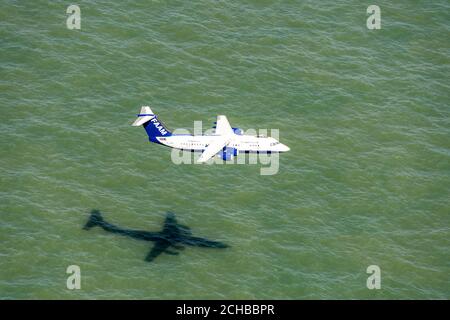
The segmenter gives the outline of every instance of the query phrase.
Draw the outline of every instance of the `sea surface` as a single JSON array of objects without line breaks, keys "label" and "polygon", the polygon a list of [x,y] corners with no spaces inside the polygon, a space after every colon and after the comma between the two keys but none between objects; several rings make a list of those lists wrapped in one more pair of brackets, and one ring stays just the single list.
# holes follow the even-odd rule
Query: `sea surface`
[{"label": "sea surface", "polygon": [[[81,11],[81,30],[66,28],[68,1],[14,1],[0,0],[0,299],[450,299],[450,3],[446,0],[422,1],[274,1],[262,0],[236,1],[214,0],[188,1],[77,1]],[[211,128],[218,114],[226,115],[233,126],[245,129],[278,129],[280,141],[292,149],[280,156],[277,174],[261,175],[262,164],[207,165],[173,164],[170,149],[149,142],[143,129],[130,126],[142,105],[150,105],[169,128],[193,129],[195,121],[202,121],[204,129]],[[106,220],[125,228],[160,231],[166,212],[174,212],[179,222],[190,227],[194,235],[228,243],[229,249],[186,248],[177,256],[163,254],[150,263],[143,260],[153,244],[111,234],[97,228],[82,230],[92,208],[100,210]],[[76,265],[81,268],[81,290],[67,290],[67,266]],[[368,5],[381,7],[381,30],[369,30],[366,25]],[[369,290],[366,285],[369,265],[378,265],[381,271],[381,289]]]}]

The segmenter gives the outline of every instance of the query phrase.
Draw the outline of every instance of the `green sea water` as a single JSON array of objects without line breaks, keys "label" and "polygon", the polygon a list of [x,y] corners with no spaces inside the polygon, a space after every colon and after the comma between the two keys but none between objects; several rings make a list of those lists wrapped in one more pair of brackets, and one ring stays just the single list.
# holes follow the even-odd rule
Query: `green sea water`
[{"label": "green sea water", "polygon": [[[212,1],[77,1],[81,11],[81,30],[66,29],[68,1],[0,1],[0,298],[5,299],[442,299],[450,299],[450,197],[450,35],[450,4],[447,0],[423,1]],[[170,128],[193,128],[194,121],[202,121],[205,129],[215,121],[216,114],[226,114],[233,127],[278,129],[280,141],[292,149],[281,156],[277,175],[260,175],[261,165],[177,165],[171,162],[170,149],[149,143],[143,129],[130,126],[141,105],[149,105]],[[230,248],[219,250],[188,247],[177,256],[163,254],[150,264],[143,260],[153,244],[113,235],[100,229],[82,230],[91,209],[99,209],[106,219],[123,227],[159,231],[166,212],[171,211],[196,235],[228,243]],[[381,7],[381,30],[366,29],[366,8],[373,3]],[[66,289],[66,269],[70,264],[81,267],[81,290]],[[369,290],[366,285],[368,265],[378,265],[381,270],[381,290]]]}]

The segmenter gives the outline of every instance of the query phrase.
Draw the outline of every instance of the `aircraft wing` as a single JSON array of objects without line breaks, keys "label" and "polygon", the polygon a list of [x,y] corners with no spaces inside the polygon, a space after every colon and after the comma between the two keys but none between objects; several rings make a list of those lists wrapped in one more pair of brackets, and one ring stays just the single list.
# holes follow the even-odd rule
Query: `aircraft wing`
[{"label": "aircraft wing", "polygon": [[220,151],[228,144],[230,140],[230,136],[216,136],[214,141],[208,145],[201,155],[199,159],[197,160],[199,163],[208,161],[211,158],[215,155]]},{"label": "aircraft wing", "polygon": [[216,129],[215,131],[216,135],[228,135],[232,133],[232,129],[225,115],[219,115],[217,118],[216,125]]},{"label": "aircraft wing", "polygon": [[145,260],[149,262],[153,261],[154,259],[162,253],[170,246],[170,242],[166,241],[156,241],[153,247],[146,257],[146,259]]}]

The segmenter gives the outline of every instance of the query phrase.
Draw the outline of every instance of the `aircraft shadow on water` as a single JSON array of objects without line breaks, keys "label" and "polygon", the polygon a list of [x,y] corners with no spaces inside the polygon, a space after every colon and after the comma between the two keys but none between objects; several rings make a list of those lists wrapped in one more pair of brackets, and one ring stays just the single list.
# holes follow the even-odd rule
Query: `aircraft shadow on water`
[{"label": "aircraft shadow on water", "polygon": [[152,261],[162,253],[173,255],[178,255],[179,252],[171,250],[172,248],[178,250],[183,250],[185,245],[201,247],[216,248],[226,248],[229,246],[220,242],[192,236],[192,234],[189,228],[178,223],[174,213],[168,212],[165,219],[162,231],[158,232],[153,232],[127,229],[121,228],[105,221],[102,216],[99,210],[92,210],[90,217],[83,229],[88,230],[95,226],[99,226],[105,231],[130,237],[139,240],[150,241],[154,242],[154,246],[145,258],[146,261]]}]

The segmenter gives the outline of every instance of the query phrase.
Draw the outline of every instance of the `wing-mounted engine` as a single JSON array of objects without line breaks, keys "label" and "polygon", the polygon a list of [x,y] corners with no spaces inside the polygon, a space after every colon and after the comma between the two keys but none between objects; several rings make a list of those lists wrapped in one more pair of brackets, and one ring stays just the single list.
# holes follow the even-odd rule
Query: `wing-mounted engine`
[{"label": "wing-mounted engine", "polygon": [[243,135],[243,130],[240,128],[232,128],[232,131],[233,129],[234,134],[239,135]]},{"label": "wing-mounted engine", "polygon": [[225,161],[229,161],[233,159],[233,157],[237,156],[239,152],[238,151],[236,148],[226,147],[224,147],[223,150],[218,153],[219,156]]}]

